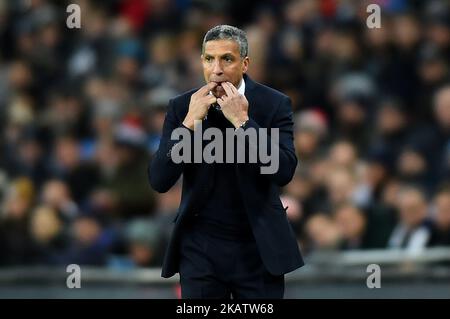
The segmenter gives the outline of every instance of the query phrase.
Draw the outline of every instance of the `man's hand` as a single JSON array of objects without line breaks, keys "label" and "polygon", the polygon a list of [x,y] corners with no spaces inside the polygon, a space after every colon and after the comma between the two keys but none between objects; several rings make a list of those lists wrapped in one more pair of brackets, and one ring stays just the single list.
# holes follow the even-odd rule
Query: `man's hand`
[{"label": "man's hand", "polygon": [[248,120],[248,102],[244,95],[241,95],[231,82],[225,82],[221,84],[227,94],[221,97],[222,98],[217,99],[217,103],[221,106],[221,109],[225,117],[237,128],[244,122]]},{"label": "man's hand", "polygon": [[192,95],[190,100],[189,109],[187,114],[182,124],[192,130],[195,129],[194,125],[194,121],[199,120],[203,120],[207,113],[210,105],[216,102],[217,100],[215,96],[208,93],[218,85],[214,82],[209,82]]}]

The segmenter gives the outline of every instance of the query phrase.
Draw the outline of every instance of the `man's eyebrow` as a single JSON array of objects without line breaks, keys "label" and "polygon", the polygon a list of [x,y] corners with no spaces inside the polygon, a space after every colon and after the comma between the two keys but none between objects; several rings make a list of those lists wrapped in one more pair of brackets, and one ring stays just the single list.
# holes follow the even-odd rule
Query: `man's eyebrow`
[{"label": "man's eyebrow", "polygon": [[235,56],[231,53],[226,53],[221,56],[222,58],[225,57],[233,57]]},{"label": "man's eyebrow", "polygon": [[[227,52],[219,56],[222,57],[227,57],[229,56],[234,57],[234,54],[231,52]],[[213,54],[205,53],[204,52],[204,56],[207,57],[214,57],[214,55]]]}]

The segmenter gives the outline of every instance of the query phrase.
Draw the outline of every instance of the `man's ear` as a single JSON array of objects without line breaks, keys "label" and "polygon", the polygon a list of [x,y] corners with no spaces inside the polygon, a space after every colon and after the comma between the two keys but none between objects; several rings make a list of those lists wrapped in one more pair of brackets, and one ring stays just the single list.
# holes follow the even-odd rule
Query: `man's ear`
[{"label": "man's ear", "polygon": [[243,60],[243,64],[242,71],[244,75],[247,72],[249,64],[250,60],[249,62],[249,58],[248,56],[244,58]]}]

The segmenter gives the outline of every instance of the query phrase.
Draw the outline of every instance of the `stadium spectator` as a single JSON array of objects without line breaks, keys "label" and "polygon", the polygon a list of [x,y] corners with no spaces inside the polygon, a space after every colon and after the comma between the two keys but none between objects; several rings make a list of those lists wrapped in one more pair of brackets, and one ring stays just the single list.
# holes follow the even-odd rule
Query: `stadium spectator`
[{"label": "stadium spectator", "polygon": [[439,190],[436,195],[434,199],[435,211],[433,227],[433,231],[430,239],[429,246],[450,246],[450,189],[446,186]]},{"label": "stadium spectator", "polygon": [[417,253],[424,249],[429,244],[431,233],[431,226],[427,218],[427,206],[425,194],[420,189],[413,187],[404,187],[400,192],[398,196],[398,209],[400,218],[397,225],[390,236],[388,246],[391,248],[404,249],[412,253]]}]

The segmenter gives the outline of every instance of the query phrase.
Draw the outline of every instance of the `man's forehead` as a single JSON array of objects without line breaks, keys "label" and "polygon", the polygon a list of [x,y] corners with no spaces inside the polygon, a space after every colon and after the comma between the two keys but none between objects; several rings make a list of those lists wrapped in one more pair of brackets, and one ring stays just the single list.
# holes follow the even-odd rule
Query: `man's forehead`
[{"label": "man's forehead", "polygon": [[238,54],[239,56],[239,46],[237,42],[233,40],[225,39],[220,39],[218,40],[211,40],[205,43],[204,49],[204,53],[207,54],[214,55],[219,54],[221,55],[229,53],[230,54]]}]

